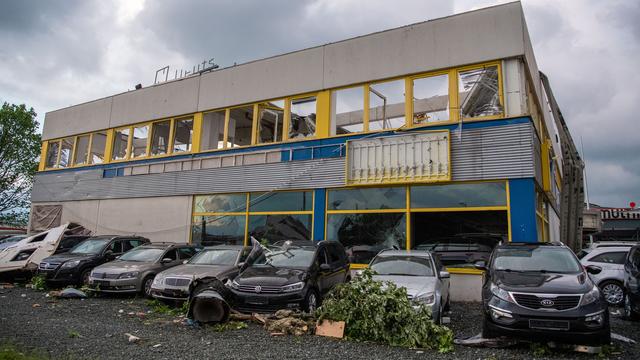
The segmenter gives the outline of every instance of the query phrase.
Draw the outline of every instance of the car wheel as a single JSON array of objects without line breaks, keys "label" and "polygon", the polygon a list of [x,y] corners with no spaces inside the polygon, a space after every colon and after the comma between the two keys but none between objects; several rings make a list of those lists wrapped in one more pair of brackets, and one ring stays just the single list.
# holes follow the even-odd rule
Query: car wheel
[{"label": "car wheel", "polygon": [[88,286],[89,284],[89,279],[91,271],[91,269],[86,269],[81,273],[81,277],[80,278],[81,283],[80,285],[84,286]]},{"label": "car wheel", "polygon": [[314,289],[310,289],[307,294],[306,299],[305,297],[304,309],[305,311],[311,314],[315,312],[315,311],[319,305],[319,298],[316,291]]},{"label": "car wheel", "polygon": [[143,280],[142,287],[142,294],[147,297],[150,298],[151,298],[151,287],[153,282],[154,276],[155,275],[149,275]]},{"label": "car wheel", "polygon": [[624,310],[625,318],[629,319],[630,320],[637,320],[638,318],[638,314],[633,310],[631,301],[629,296],[627,293],[624,298]]},{"label": "car wheel", "polygon": [[622,305],[625,300],[624,288],[623,288],[622,284],[616,281],[606,281],[600,284],[600,288],[603,294],[605,299],[609,305],[617,306]]}]

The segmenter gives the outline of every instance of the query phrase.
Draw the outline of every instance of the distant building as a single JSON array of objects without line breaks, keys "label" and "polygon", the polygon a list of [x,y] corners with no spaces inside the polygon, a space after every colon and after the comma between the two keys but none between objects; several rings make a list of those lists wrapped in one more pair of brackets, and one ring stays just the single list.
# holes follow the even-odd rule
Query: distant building
[{"label": "distant building", "polygon": [[[601,227],[592,234],[594,241],[640,241],[640,209],[603,207],[592,203],[590,207],[591,212],[597,212],[601,221]],[[587,227],[585,223],[585,235],[587,235]]]}]

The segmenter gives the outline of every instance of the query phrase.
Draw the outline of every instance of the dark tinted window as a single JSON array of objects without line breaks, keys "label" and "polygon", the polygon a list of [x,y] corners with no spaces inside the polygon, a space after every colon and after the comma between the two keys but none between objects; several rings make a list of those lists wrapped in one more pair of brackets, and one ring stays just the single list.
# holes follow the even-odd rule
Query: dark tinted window
[{"label": "dark tinted window", "polygon": [[306,191],[304,192],[281,192],[259,193],[250,193],[250,212],[256,212],[283,211],[308,211],[312,210],[313,202],[312,191]]},{"label": "dark tinted window", "polygon": [[197,251],[193,248],[189,247],[185,247],[183,248],[179,248],[178,251],[180,258],[181,259],[188,259],[192,257],[196,252]]},{"label": "dark tinted window", "polygon": [[167,251],[162,257],[162,259],[168,258],[172,260],[177,260],[177,254],[175,249],[174,249]]},{"label": "dark tinted window", "polygon": [[328,191],[328,210],[347,210],[370,209],[395,209],[406,208],[406,193],[404,187],[387,187],[385,188],[362,188],[354,189],[334,190]]},{"label": "dark tinted window", "polygon": [[627,253],[625,252],[612,252],[608,253],[605,253],[595,256],[588,261],[594,262],[614,264],[624,264],[626,257]]},{"label": "dark tinted window", "polygon": [[62,239],[58,248],[58,250],[67,250],[72,248],[85,239],[87,239],[83,237],[68,237]]},{"label": "dark tinted window", "polygon": [[245,262],[246,259],[249,254],[250,254],[251,250],[250,248],[247,248],[243,249],[239,259],[239,262]]},{"label": "dark tinted window", "polygon": [[115,254],[122,253],[122,245],[121,241],[117,240],[115,241],[114,241],[109,245],[108,250],[112,251]]},{"label": "dark tinted window", "polygon": [[338,251],[338,247],[334,245],[329,245],[331,246],[327,246],[328,253],[330,262],[333,263],[339,262],[341,259],[340,255]]},{"label": "dark tinted window", "polygon": [[326,248],[324,248],[319,250],[317,261],[319,265],[325,264],[329,264],[328,258],[327,256],[327,252]]}]

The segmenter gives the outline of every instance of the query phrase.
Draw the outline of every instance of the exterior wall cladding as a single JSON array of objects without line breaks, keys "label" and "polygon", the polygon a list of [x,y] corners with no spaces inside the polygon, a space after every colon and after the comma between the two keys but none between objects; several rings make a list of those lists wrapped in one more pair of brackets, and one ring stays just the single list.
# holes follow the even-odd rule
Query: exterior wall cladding
[{"label": "exterior wall cladding", "polygon": [[[538,72],[520,3],[511,3],[395,29],[207,73],[51,112],[45,116],[42,170],[36,175],[32,196],[33,206],[62,204],[61,222],[76,221],[98,233],[138,233],[157,241],[191,241],[198,216],[195,195],[307,190],[313,194],[313,205],[297,212],[312,219],[308,238],[341,240],[344,232],[334,230],[337,217],[350,214],[329,201],[338,189],[401,189],[407,200],[395,210],[381,205],[378,212],[402,217],[402,247],[415,248],[431,223],[455,218],[478,226],[455,225],[466,232],[481,229],[483,220],[511,241],[554,240],[555,229],[549,229],[549,217],[556,218],[559,190],[553,191],[562,152],[552,140],[557,132],[553,117],[546,109]],[[419,102],[404,103],[403,126],[385,126],[379,131],[332,135],[331,122],[335,120],[334,90],[355,84],[366,89],[385,79],[404,79],[406,98],[415,98],[418,90],[413,81],[423,75],[448,74],[448,121],[421,123],[415,118]],[[288,99],[283,113],[292,113],[290,100],[311,94],[317,97],[316,135],[308,140],[283,141],[259,146],[254,138],[248,146],[205,152],[199,151],[203,112],[279,98]],[[75,158],[80,135],[103,130],[112,143],[114,129],[144,120],[151,121],[186,116],[194,119],[192,152],[124,161],[110,161],[113,144],[107,143],[104,164],[62,167],[57,153],[58,164],[49,169],[44,160],[55,146],[64,146],[64,138],[75,137],[76,148],[68,149]],[[348,147],[359,139],[398,139],[400,143],[412,134],[427,134],[446,130],[449,149],[445,176],[434,181],[409,179],[351,184],[345,173],[349,168]],[[462,99],[469,90],[461,86],[466,69],[488,68],[489,64],[497,69],[495,96],[483,102],[497,104],[498,111],[488,116],[464,117]],[[485,183],[502,185],[504,200],[482,199],[483,203],[469,205],[483,195],[456,190],[456,186]],[[241,217],[247,212],[245,232],[251,229],[252,213],[245,209],[232,216]],[[367,91],[364,121],[374,123]],[[427,204],[436,197],[446,202],[447,197],[457,197],[454,204]],[[421,195],[431,187],[440,187],[446,194]],[[416,166],[433,165],[434,159],[413,160]],[[375,213],[365,205],[352,213]],[[230,122],[226,113],[225,142]],[[540,157],[550,152],[550,163]],[[552,185],[545,184],[545,170]]]}]

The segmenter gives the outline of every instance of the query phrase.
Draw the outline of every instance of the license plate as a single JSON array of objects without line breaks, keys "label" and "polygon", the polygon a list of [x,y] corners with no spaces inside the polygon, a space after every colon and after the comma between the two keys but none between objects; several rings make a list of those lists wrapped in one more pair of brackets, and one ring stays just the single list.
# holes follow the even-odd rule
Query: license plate
[{"label": "license plate", "polygon": [[110,285],[110,283],[109,281],[101,280],[94,280],[93,282],[95,285],[108,286]]},{"label": "license plate", "polygon": [[554,330],[569,330],[569,321],[543,320],[529,320],[529,326],[531,329]]},{"label": "license plate", "polygon": [[264,305],[268,304],[268,302],[267,298],[257,297],[250,297],[246,299],[246,303],[256,305]]}]

